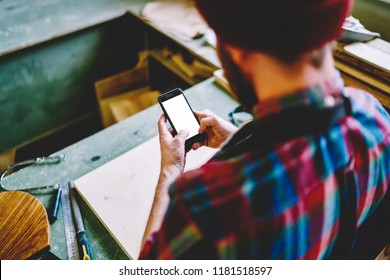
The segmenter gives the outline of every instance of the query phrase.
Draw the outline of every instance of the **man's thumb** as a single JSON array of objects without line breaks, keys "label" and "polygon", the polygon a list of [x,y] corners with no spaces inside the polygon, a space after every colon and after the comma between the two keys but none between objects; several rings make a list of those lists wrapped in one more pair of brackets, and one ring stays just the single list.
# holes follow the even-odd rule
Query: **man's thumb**
[{"label": "man's thumb", "polygon": [[177,135],[177,137],[178,137],[182,140],[184,141],[188,136],[190,132],[189,131],[188,129],[183,129],[182,131],[181,129]]}]

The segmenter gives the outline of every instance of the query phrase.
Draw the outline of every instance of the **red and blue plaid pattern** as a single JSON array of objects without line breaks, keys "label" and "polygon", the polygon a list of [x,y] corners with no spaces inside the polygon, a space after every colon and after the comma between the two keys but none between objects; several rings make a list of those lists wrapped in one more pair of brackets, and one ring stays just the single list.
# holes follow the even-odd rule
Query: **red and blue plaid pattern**
[{"label": "red and blue plaid pattern", "polygon": [[[377,100],[363,91],[351,88],[343,88],[341,79],[338,78],[324,86],[311,88],[282,98],[260,103],[255,109],[254,115],[258,118],[296,106],[307,105],[322,107],[345,94],[351,98],[353,115],[345,118],[323,135],[299,137],[275,146],[270,150],[251,151],[227,160],[212,160],[200,168],[183,174],[170,188],[171,202],[161,229],[150,236],[140,255],[140,259],[171,259],[180,258],[189,252],[200,243],[206,243],[215,254],[213,257],[224,259],[325,259],[332,249],[339,226],[339,188],[335,174],[336,170],[345,165],[353,158],[355,171],[358,176],[358,201],[357,218],[359,226],[372,213],[387,190],[390,179],[390,117]],[[213,256],[205,254],[201,258],[209,259]]]}]

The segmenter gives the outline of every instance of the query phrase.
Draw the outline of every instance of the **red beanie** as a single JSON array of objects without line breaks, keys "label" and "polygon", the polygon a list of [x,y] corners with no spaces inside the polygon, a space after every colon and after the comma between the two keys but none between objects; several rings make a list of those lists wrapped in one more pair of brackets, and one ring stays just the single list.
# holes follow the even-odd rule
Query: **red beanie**
[{"label": "red beanie", "polygon": [[341,27],[351,4],[351,0],[289,0],[285,1],[267,0],[194,0],[199,10],[209,25],[216,33],[221,40],[239,47],[261,51],[281,57],[291,57],[320,48],[340,36],[342,31]]}]

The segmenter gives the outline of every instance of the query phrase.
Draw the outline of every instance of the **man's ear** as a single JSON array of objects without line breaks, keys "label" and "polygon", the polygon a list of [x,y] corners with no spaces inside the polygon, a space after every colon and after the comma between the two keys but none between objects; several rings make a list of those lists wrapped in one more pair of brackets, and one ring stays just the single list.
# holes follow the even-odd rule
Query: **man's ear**
[{"label": "man's ear", "polygon": [[234,62],[238,65],[242,65],[247,60],[248,56],[248,51],[244,51],[244,50],[238,47],[232,45],[226,44],[225,47]]},{"label": "man's ear", "polygon": [[245,51],[242,49],[233,45],[226,43],[220,40],[220,39],[217,35],[217,49],[219,48],[223,48],[228,54],[234,63],[241,65],[241,64],[247,56],[248,51]]}]

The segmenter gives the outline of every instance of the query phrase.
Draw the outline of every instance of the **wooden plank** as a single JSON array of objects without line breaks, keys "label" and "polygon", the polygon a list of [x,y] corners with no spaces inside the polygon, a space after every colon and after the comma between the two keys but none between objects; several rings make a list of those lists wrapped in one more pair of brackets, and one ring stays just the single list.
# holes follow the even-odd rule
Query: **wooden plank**
[{"label": "wooden plank", "polygon": [[0,193],[0,259],[4,260],[11,259],[27,259],[33,257],[42,252],[50,248],[50,226],[45,208],[39,200],[33,196],[24,192],[15,191]]},{"label": "wooden plank", "polygon": [[356,42],[346,46],[343,48],[351,55],[363,60],[374,67],[376,67],[390,73],[390,55],[382,51],[370,46],[367,44],[360,42]]},{"label": "wooden plank", "polygon": [[[149,216],[160,170],[160,153],[158,135],[143,144],[80,178],[75,181],[76,188],[84,199],[128,255],[130,258],[137,258],[141,249],[141,245],[144,232]],[[213,156],[217,150],[203,147],[196,151],[192,151],[187,154],[186,167],[186,171],[197,168]]]},{"label": "wooden plank", "polygon": [[[153,105],[157,102],[157,97],[159,93],[154,91],[150,91],[150,86],[144,86],[146,87],[139,88],[135,90],[111,97],[100,100],[99,104],[103,126],[107,127],[115,123],[116,121],[112,112],[112,105],[114,102],[114,108],[116,103],[122,100],[134,100],[132,104],[136,103],[133,108],[132,112],[137,112]],[[150,101],[142,103],[142,96],[146,94],[150,98],[154,96],[156,101],[153,103]],[[151,92],[151,95],[147,94]]]},{"label": "wooden plank", "polygon": [[390,72],[384,70],[380,68],[370,64],[347,53],[344,49],[345,44],[343,44],[338,43],[337,48],[333,53],[335,60],[343,62],[349,65],[354,68],[358,69],[373,76],[377,77],[384,80],[388,82],[390,82]]},{"label": "wooden plank", "polygon": [[341,75],[343,79],[346,86],[349,86],[361,89],[371,94],[376,98],[377,98],[382,105],[387,108],[390,109],[390,96],[386,93],[374,87],[373,86],[363,82],[355,77],[352,76],[346,73],[341,72]]},{"label": "wooden plank", "polygon": [[190,85],[194,85],[200,82],[201,80],[202,79],[196,78],[192,78],[187,75],[178,65],[171,60],[164,57],[160,52],[156,51],[151,51],[151,57],[153,58],[162,65],[175,74],[188,84]]},{"label": "wooden plank", "polygon": [[339,61],[335,61],[335,64],[336,68],[354,77],[383,91],[389,94],[390,94],[390,85],[385,83],[385,82],[373,76],[368,75],[363,72],[351,67],[348,65],[344,63]]},{"label": "wooden plank", "polygon": [[147,64],[146,61],[148,54],[147,52],[141,52],[139,55],[139,60],[136,66],[128,70],[106,78],[98,81],[95,83],[95,87],[96,95],[98,101],[105,98],[123,93],[124,92],[139,88],[144,86],[148,84]]},{"label": "wooden plank", "polygon": [[146,67],[143,67],[139,69],[133,69],[129,70],[108,78],[99,81],[95,83],[95,88],[96,92],[97,100],[99,100],[125,92],[138,87],[145,86],[147,83],[147,74]]},{"label": "wooden plank", "polygon": [[160,91],[148,91],[136,96],[132,96],[129,98],[119,98],[109,103],[109,107],[112,115],[116,123],[117,122],[122,121],[130,116],[143,110],[157,103],[157,99],[160,94]]}]

